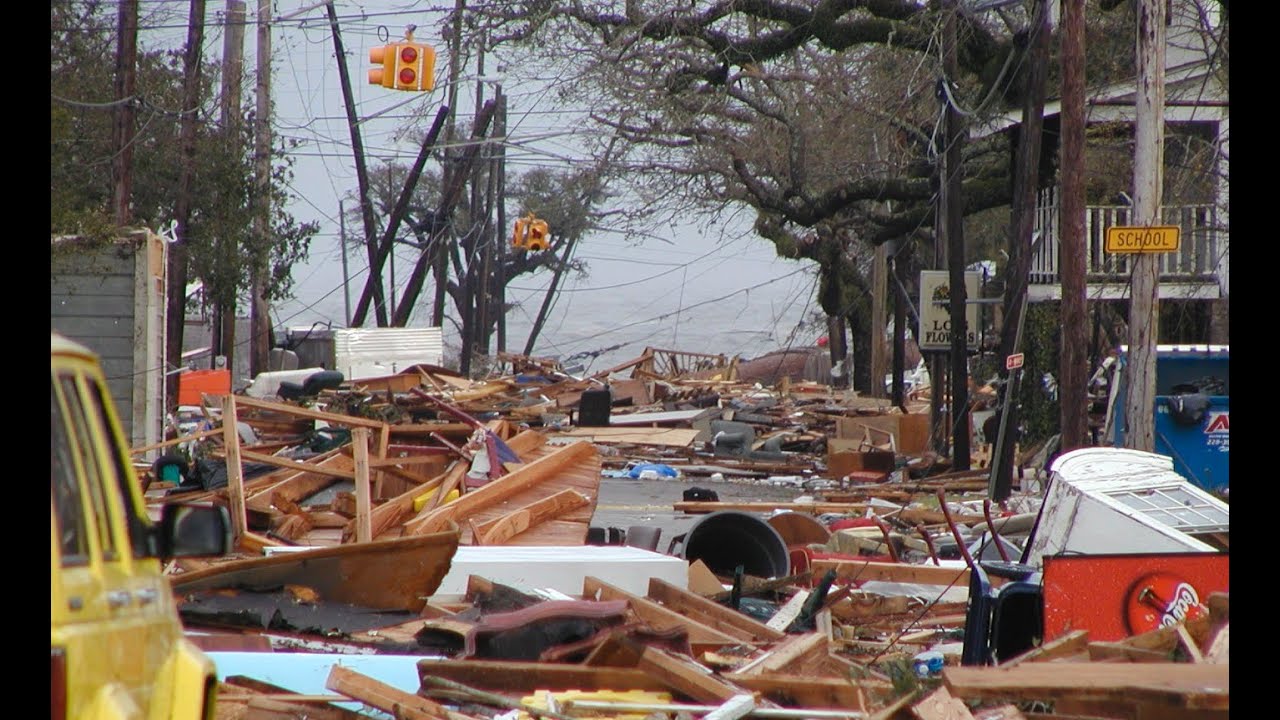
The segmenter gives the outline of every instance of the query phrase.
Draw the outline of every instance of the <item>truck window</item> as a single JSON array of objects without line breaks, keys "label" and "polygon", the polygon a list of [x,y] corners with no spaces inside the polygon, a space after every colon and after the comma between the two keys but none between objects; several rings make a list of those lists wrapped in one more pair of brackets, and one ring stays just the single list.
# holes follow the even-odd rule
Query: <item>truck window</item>
[{"label": "truck window", "polygon": [[[109,466],[104,469],[107,475],[114,475],[114,480],[107,480],[118,487],[122,503],[134,557],[146,557],[159,555],[159,548],[151,546],[154,537],[148,532],[149,520],[145,519],[134,503],[133,489],[129,487],[130,477],[125,465],[129,460],[121,443],[112,441],[108,444]],[[95,381],[89,381],[90,399],[94,407],[93,419],[97,424],[103,437],[111,440],[115,438],[106,414],[106,405],[108,401],[100,384]]]},{"label": "truck window", "polygon": [[96,521],[97,534],[103,560],[115,560],[118,556],[115,542],[114,519],[103,491],[105,478],[96,450],[101,437],[92,433],[94,428],[83,404],[79,384],[82,380],[75,374],[59,374],[59,381],[74,441],[73,448],[83,471],[89,496],[89,503]]},{"label": "truck window", "polygon": [[51,499],[56,516],[62,566],[86,565],[89,558],[88,541],[85,517],[73,456],[72,442],[65,421],[64,412],[51,379]]}]

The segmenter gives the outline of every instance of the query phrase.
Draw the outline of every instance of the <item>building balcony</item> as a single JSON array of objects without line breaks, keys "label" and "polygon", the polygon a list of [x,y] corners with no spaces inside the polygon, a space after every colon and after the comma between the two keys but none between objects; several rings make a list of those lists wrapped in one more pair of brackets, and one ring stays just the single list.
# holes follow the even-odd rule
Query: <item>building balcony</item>
[{"label": "building balcony", "polygon": [[[1212,300],[1224,296],[1227,288],[1228,256],[1227,231],[1218,224],[1218,209],[1213,204],[1164,206],[1161,224],[1180,226],[1180,250],[1159,255],[1159,295],[1161,299]],[[1107,253],[1104,248],[1107,227],[1130,225],[1131,207],[1126,205],[1095,205],[1086,207],[1086,279],[1089,300],[1127,300],[1131,295],[1130,279],[1135,255]],[[1029,301],[1057,300],[1061,297],[1059,248],[1061,240],[1059,206],[1056,189],[1042,190],[1037,206],[1036,229],[1044,238],[1030,260]]]}]

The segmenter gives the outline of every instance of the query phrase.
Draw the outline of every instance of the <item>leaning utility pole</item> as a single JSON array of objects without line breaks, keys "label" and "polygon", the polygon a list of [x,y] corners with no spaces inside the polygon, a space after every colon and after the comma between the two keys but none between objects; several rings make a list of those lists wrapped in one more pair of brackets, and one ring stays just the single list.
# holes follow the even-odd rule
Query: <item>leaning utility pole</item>
[{"label": "leaning utility pole", "polygon": [[[949,403],[952,435],[952,471],[967,471],[971,464],[969,415],[968,410],[968,358],[967,289],[965,281],[965,247],[963,231],[962,153],[967,133],[966,123],[951,93],[944,87],[944,100],[946,104],[946,136],[941,194],[948,254],[951,350]],[[942,82],[949,86],[958,75],[956,16],[958,11],[957,0],[945,0],[944,6],[945,15],[943,37],[944,48]],[[941,391],[941,386],[936,385],[935,393]]]},{"label": "leaning utility pole", "polygon": [[[184,68],[183,93],[180,122],[180,163],[175,206],[175,239],[170,245],[167,262],[166,307],[166,365],[178,366],[181,360],[185,322],[185,292],[188,276],[188,249],[192,197],[199,104],[199,85],[206,0],[190,0],[188,33],[183,62]],[[178,373],[166,375],[166,395],[169,405],[177,407]]]},{"label": "leaning utility pole", "polygon": [[[1008,260],[1005,285],[1003,323],[999,357],[1005,359],[1019,352],[1026,304],[1031,258],[1037,247],[1033,238],[1049,52],[1050,28],[1048,16],[1048,0],[1037,0],[1032,20],[1021,130],[1015,157]],[[1016,442],[1006,440],[1007,429],[1019,427],[1017,397],[1021,369],[1007,370],[1000,403],[1000,431],[992,464],[988,490],[991,500],[1002,501],[1010,496]]]},{"label": "leaning utility pole", "polygon": [[[1135,105],[1135,142],[1133,212],[1130,224],[1137,226],[1160,225],[1162,193],[1165,36],[1165,0],[1139,0],[1137,10],[1137,62],[1138,76]],[[1158,336],[1158,271],[1160,255],[1156,253],[1138,253],[1132,262],[1132,298],[1129,322],[1126,417],[1128,426],[1125,436],[1125,447],[1150,452],[1154,450],[1154,407],[1156,388],[1156,344]]]},{"label": "leaning utility pole", "polygon": [[115,154],[112,168],[113,172],[114,192],[112,205],[115,224],[122,227],[131,223],[132,162],[135,127],[135,106],[138,17],[138,0],[120,0],[118,10],[118,32],[115,77],[114,140]]},{"label": "leaning utility pole", "polygon": [[[240,132],[242,119],[241,102],[241,82],[243,75],[243,50],[246,21],[246,8],[244,0],[228,0],[223,53],[221,125],[224,143],[230,152],[238,153],[241,146]],[[224,356],[228,370],[234,369],[235,342],[236,332],[235,321],[237,301],[233,289],[229,298],[224,300],[215,297],[215,310],[212,331],[213,340],[210,361],[212,368],[216,369],[216,356]],[[217,243],[235,242],[227,238],[218,238]],[[233,247],[229,257],[238,254]]]},{"label": "leaning utility pole", "polygon": [[1065,452],[1088,445],[1088,332],[1086,271],[1084,165],[1085,109],[1084,71],[1085,51],[1084,23],[1085,0],[1062,0],[1061,57],[1062,66],[1061,101],[1060,167],[1061,173],[1059,263],[1062,297],[1061,348],[1059,369],[1061,450]]},{"label": "leaning utility pole", "polygon": [[253,231],[257,246],[256,252],[252,254],[250,333],[250,375],[254,376],[268,370],[269,351],[272,345],[270,311],[266,298],[266,286],[268,278],[272,240],[270,222],[271,205],[270,168],[271,144],[271,107],[270,88],[271,66],[271,29],[270,22],[271,0],[258,0],[257,79],[255,129],[255,198],[257,205],[254,215]]},{"label": "leaning utility pole", "polygon": [[[364,150],[342,41],[333,0],[328,0],[325,4],[334,44],[341,88],[344,101],[356,170],[365,242],[370,271],[366,284],[372,294],[376,322],[379,327],[386,327],[388,323],[388,311],[384,297],[381,275],[373,272],[377,251],[377,229],[370,192]],[[357,309],[351,325],[358,327],[364,324],[365,314]]]}]

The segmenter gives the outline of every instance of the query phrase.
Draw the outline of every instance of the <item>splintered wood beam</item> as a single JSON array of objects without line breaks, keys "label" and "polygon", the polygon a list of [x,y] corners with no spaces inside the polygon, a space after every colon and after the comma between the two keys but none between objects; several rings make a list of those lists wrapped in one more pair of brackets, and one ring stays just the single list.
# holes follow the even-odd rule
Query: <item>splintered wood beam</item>
[{"label": "splintered wood beam", "polygon": [[724,678],[747,690],[758,693],[784,707],[800,707],[816,709],[846,709],[867,712],[867,692],[873,689],[881,694],[891,690],[889,683],[866,681],[854,682],[848,679],[818,678],[791,674],[769,673],[757,675],[744,675],[729,672]]},{"label": "splintered wood beam", "polygon": [[1053,700],[1064,699],[1114,701],[1150,702],[1197,710],[1229,710],[1229,665],[1170,663],[1059,663],[1029,663],[1008,669],[994,668],[946,667],[943,671],[943,680],[954,696],[967,699],[998,700]]},{"label": "splintered wood beam", "polygon": [[128,452],[131,456],[136,455],[143,454],[152,450],[164,448],[171,446],[220,434],[224,432],[222,428],[215,428],[206,430],[175,438],[162,442],[152,444],[132,449]]},{"label": "splintered wood beam", "polygon": [[896,563],[868,562],[853,560],[814,560],[810,566],[814,576],[819,576],[834,568],[839,580],[849,580],[868,581],[872,580],[930,585],[950,585],[967,588],[970,570],[966,567],[954,568]]},{"label": "splintered wood beam", "polygon": [[948,691],[946,687],[941,687],[911,707],[912,713],[920,720],[974,720],[974,716],[969,711],[964,702],[953,697]]},{"label": "splintered wood beam", "polygon": [[639,670],[657,679],[673,690],[689,697],[697,702],[720,704],[739,694],[743,694],[743,690],[713,674],[709,670],[686,657],[674,655],[655,647],[649,646],[642,652],[638,666]]},{"label": "splintered wood beam", "polygon": [[[785,673],[794,666],[809,663],[829,654],[828,639],[824,634],[813,632],[800,635],[793,635],[775,645],[773,649],[757,661],[737,671],[737,675],[758,675],[765,672],[776,673]],[[803,674],[798,671],[792,674]]]},{"label": "splintered wood beam", "polygon": [[632,611],[643,620],[661,630],[677,627],[687,630],[690,643],[719,643],[738,644],[742,639],[703,624],[691,618],[686,617],[653,601],[627,592],[593,577],[584,578],[583,598],[605,600],[629,600]]},{"label": "splintered wood beam", "polygon": [[363,543],[372,541],[371,522],[371,483],[368,461],[369,429],[362,427],[352,429],[352,441],[354,452],[355,476],[355,491],[357,503],[356,524],[356,541]]},{"label": "splintered wood beam", "polygon": [[222,397],[222,411],[224,440],[228,481],[227,487],[232,525],[233,545],[238,545],[248,532],[242,464],[240,454],[236,404],[236,396],[229,394]]},{"label": "splintered wood beam", "polygon": [[589,504],[590,498],[574,490],[566,488],[555,494],[524,506],[496,519],[477,525],[475,530],[479,533],[475,538],[475,545],[501,545],[517,535],[542,523]]},{"label": "splintered wood beam", "polygon": [[321,420],[338,425],[376,429],[380,429],[384,423],[377,421],[346,415],[313,410],[286,404],[242,396],[235,396],[241,406],[256,408],[309,419]]},{"label": "splintered wood beam", "polygon": [[773,642],[785,639],[786,635],[739,612],[673,585],[659,578],[651,578],[648,590],[649,598],[680,614],[726,634],[732,635],[746,642]]},{"label": "splintered wood beam", "polygon": [[670,691],[666,684],[638,669],[588,666],[532,662],[465,660],[437,660],[423,659],[418,662],[419,677],[431,676],[439,677],[480,689],[504,693],[525,695],[541,689],[555,691],[607,688],[624,688],[628,690]]},{"label": "splintered wood beam", "polygon": [[[438,530],[439,526],[451,520],[455,521],[496,505],[513,496],[556,477],[568,467],[581,462],[588,462],[597,455],[593,444],[586,442],[578,442],[566,446],[460,497],[452,502],[437,508],[420,520],[414,520],[410,529],[414,534]],[[442,489],[441,493],[447,493],[449,489]],[[465,474],[465,466],[459,477]]]},{"label": "splintered wood beam", "polygon": [[240,454],[242,458],[256,462],[306,473],[312,473],[344,479],[354,479],[354,473],[346,469],[326,466],[318,463],[301,462],[276,456],[244,450],[240,450]]},{"label": "splintered wood beam", "polygon": [[[246,501],[249,506],[256,506],[262,509],[260,503],[281,497],[293,502],[300,502],[311,495],[337,482],[339,478],[333,475],[315,471],[309,467],[303,471],[291,473],[269,487],[249,494]],[[306,464],[319,466],[327,469],[336,467],[345,470],[349,459],[336,449],[310,459]]]},{"label": "splintered wood beam", "polygon": [[412,694],[335,663],[331,669],[325,684],[326,688],[336,691],[403,720],[444,720],[450,716],[450,712],[437,703],[427,698]]},{"label": "splintered wood beam", "polygon": [[1043,662],[1088,652],[1089,634],[1087,630],[1075,630],[1013,658],[1007,662],[1001,663],[1000,667],[1013,667],[1026,662]]},{"label": "splintered wood beam", "polygon": [[429,493],[433,488],[437,488],[447,476],[446,472],[424,484],[410,489],[374,508],[371,513],[371,531],[374,537],[378,537],[396,525],[402,522],[412,514],[415,499]]}]

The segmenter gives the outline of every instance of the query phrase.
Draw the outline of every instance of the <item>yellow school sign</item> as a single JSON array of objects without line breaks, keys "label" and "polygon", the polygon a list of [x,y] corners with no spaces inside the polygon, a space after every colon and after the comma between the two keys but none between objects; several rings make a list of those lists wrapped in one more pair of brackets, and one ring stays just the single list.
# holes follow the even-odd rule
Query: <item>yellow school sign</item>
[{"label": "yellow school sign", "polygon": [[1152,253],[1175,252],[1180,248],[1180,228],[1176,226],[1118,226],[1106,228],[1105,249],[1107,253]]}]

